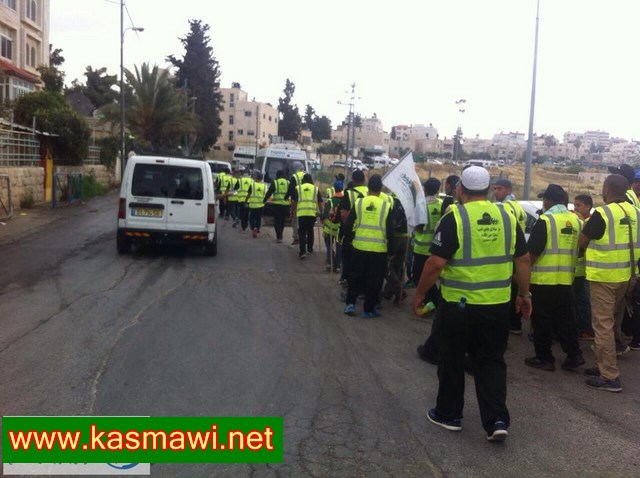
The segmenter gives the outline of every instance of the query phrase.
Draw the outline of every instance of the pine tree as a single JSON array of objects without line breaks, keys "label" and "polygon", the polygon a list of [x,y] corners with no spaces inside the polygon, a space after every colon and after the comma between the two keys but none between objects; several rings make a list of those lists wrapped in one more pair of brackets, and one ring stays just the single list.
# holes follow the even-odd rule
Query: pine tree
[{"label": "pine tree", "polygon": [[285,88],[283,91],[285,97],[279,98],[278,110],[281,116],[278,127],[278,135],[283,137],[286,140],[297,140],[302,126],[302,122],[297,105],[292,105],[291,103],[295,89],[295,85],[287,77]]},{"label": "pine tree", "polygon": [[220,90],[220,75],[219,62],[215,59],[208,34],[210,27],[199,20],[190,20],[190,31],[185,38],[180,39],[185,49],[185,53],[182,59],[178,59],[171,55],[166,58],[176,69],[177,86],[185,90],[185,104],[193,105],[195,113],[199,120],[199,125],[193,150],[200,151],[206,151],[214,144],[220,135],[220,128],[221,124],[220,113],[223,108],[223,99]]}]

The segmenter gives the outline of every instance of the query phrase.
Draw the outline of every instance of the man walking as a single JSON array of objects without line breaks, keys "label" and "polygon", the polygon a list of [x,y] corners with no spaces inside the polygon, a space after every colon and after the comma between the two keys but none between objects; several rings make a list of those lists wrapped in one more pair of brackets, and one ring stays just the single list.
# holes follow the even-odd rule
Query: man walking
[{"label": "man walking", "polygon": [[533,339],[536,355],[524,360],[526,366],[549,371],[555,371],[555,359],[551,349],[554,330],[557,334],[563,351],[568,356],[561,366],[563,370],[573,371],[585,363],[578,342],[573,310],[573,301],[571,288],[574,278],[579,248],[578,241],[581,227],[578,218],[567,209],[568,195],[562,187],[556,184],[549,184],[545,191],[539,195],[543,200],[543,213],[533,227],[528,242],[528,248],[532,267],[531,286],[533,310],[532,317]]},{"label": "man walking", "polygon": [[640,247],[637,230],[640,224],[640,211],[627,201],[628,180],[624,177],[613,173],[604,180],[602,195],[606,205],[597,208],[584,228],[580,237],[580,246],[586,249],[586,276],[589,281],[595,349],[595,367],[584,370],[588,376],[585,381],[586,385],[596,389],[612,392],[622,392],[622,387],[617,365],[616,346],[620,347],[620,353],[626,352],[629,348],[622,343],[616,344],[616,334],[621,338],[620,328],[626,305],[625,297],[631,279],[637,277],[637,262],[640,255]]},{"label": "man walking", "polygon": [[255,179],[249,188],[246,201],[246,205],[248,205],[249,211],[249,224],[254,239],[257,238],[260,232],[262,215],[266,191],[266,186],[264,182],[262,173],[258,172],[256,175]]},{"label": "man walking", "polygon": [[390,203],[379,196],[382,189],[382,179],[380,175],[376,174],[370,177],[368,184],[369,195],[356,200],[350,212],[346,222],[347,230],[354,230],[352,263],[353,271],[349,280],[344,313],[348,315],[354,315],[356,299],[360,293],[364,291],[364,309],[361,316],[366,319],[381,316],[376,307],[385,276],[389,241],[392,237],[393,229],[390,217]]},{"label": "man walking", "polygon": [[292,209],[295,209],[298,222],[299,246],[299,259],[304,259],[308,253],[313,253],[314,237],[314,226],[316,221],[316,217],[320,214],[320,208],[323,200],[319,191],[318,187],[313,184],[313,180],[311,175],[307,173],[303,176],[301,184],[297,186],[291,197],[292,203]]},{"label": "man walking", "polygon": [[509,332],[509,308],[511,280],[515,261],[518,292],[516,307],[527,320],[531,312],[531,295],[529,291],[530,263],[523,234],[512,215],[501,206],[487,201],[490,179],[488,171],[481,167],[471,166],[463,171],[458,188],[459,205],[451,205],[436,230],[431,248],[431,255],[423,269],[413,302],[414,313],[418,316],[426,293],[440,277],[442,299],[437,311],[441,321],[439,336],[441,343],[440,364],[438,368],[439,385],[436,406],[427,412],[428,420],[450,431],[461,431],[464,401],[465,353],[469,354],[474,365],[474,377],[481,420],[489,441],[503,441],[507,438],[510,418],[506,403],[506,366],[504,358]]},{"label": "man walking", "polygon": [[352,174],[352,178],[353,186],[346,189],[344,196],[340,203],[339,208],[341,225],[339,231],[339,238],[342,248],[342,268],[341,281],[347,284],[351,278],[353,250],[352,242],[354,235],[352,226],[347,226],[347,220],[351,210],[357,199],[364,197],[368,195],[368,189],[365,183],[365,177],[363,172],[359,170],[355,170]]},{"label": "man walking", "polygon": [[269,200],[269,198],[273,196],[272,203],[274,219],[274,228],[276,236],[276,242],[281,243],[283,239],[283,232],[286,218],[290,212],[290,200],[284,198],[285,197],[289,188],[289,182],[285,176],[284,171],[278,170],[276,173],[276,178],[271,184],[265,196],[265,202]]},{"label": "man walking", "polygon": [[[289,181],[289,188],[284,199],[289,200],[297,190],[298,186],[302,185],[304,174],[305,176],[304,169],[302,162],[296,161],[293,165],[293,170],[294,172]],[[298,244],[299,242],[298,223],[296,213],[296,208],[291,208],[290,215],[291,213],[291,219],[293,234],[293,240],[292,245]]]}]

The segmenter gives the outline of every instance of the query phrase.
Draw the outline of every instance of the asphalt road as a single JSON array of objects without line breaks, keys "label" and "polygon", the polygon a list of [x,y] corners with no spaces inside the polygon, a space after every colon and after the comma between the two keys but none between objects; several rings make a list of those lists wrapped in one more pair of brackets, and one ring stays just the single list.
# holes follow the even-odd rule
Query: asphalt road
[{"label": "asphalt road", "polygon": [[[468,377],[464,429],[459,433],[449,432],[427,422],[425,413],[434,404],[437,387],[436,368],[418,359],[415,348],[427,335],[431,323],[411,317],[408,300],[399,309],[386,302],[381,319],[367,320],[343,316],[336,280],[323,271],[323,258],[317,253],[299,262],[295,247],[274,242],[272,229],[266,227],[257,241],[221,221],[218,258],[205,257],[199,250],[149,250],[119,257],[115,245],[116,195],[107,195],[15,242],[0,245],[0,413],[14,415],[284,416],[284,463],[276,465],[152,465],[152,476],[273,476],[526,477],[640,476],[640,352],[632,352],[620,360],[624,392],[614,394],[587,389],[581,375],[558,370],[552,373],[525,368],[522,360],[533,352],[525,335],[511,338],[507,354],[511,424],[509,439],[502,446],[488,443],[481,428],[472,380]],[[593,354],[584,346],[589,365]]]}]

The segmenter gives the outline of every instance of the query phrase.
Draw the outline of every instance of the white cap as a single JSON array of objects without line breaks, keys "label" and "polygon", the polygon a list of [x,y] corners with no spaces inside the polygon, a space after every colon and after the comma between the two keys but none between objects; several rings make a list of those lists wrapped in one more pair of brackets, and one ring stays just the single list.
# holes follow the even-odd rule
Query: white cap
[{"label": "white cap", "polygon": [[463,170],[461,177],[461,182],[464,187],[472,191],[482,191],[488,189],[490,182],[490,176],[488,171],[482,167],[478,166],[470,166]]}]

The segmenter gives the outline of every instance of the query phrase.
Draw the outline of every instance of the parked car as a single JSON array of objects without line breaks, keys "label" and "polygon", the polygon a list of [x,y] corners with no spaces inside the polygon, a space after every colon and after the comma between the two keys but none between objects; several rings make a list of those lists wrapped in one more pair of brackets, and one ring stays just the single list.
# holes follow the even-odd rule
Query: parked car
[{"label": "parked car", "polygon": [[133,244],[191,244],[204,246],[205,252],[214,257],[217,253],[216,204],[213,178],[210,166],[206,161],[178,158],[143,156],[136,155],[127,161],[121,186],[118,216],[117,239],[117,250],[121,255],[131,252]]}]

